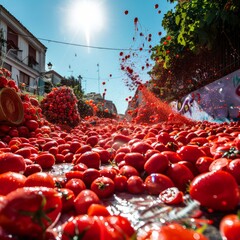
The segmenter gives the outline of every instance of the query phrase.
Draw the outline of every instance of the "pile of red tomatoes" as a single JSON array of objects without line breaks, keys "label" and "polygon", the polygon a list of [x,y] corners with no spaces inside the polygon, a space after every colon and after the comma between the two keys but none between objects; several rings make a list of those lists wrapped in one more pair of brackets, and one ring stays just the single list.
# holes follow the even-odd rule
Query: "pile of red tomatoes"
[{"label": "pile of red tomatoes", "polygon": [[[69,131],[48,122],[42,114],[38,119],[25,119],[23,125],[14,127],[4,124],[0,124],[1,134],[0,139],[0,239],[41,239],[46,240],[69,239],[102,239],[106,240],[133,239],[143,240],[164,239],[210,239],[205,232],[206,224],[212,224],[219,229],[219,234],[229,240],[239,239],[240,222],[237,213],[239,207],[240,161],[240,126],[238,122],[224,123],[196,122],[190,125],[181,125],[165,122],[149,125],[106,119],[92,118],[87,121],[83,120]],[[195,227],[190,229],[177,220],[147,231],[141,236],[128,218],[112,212],[110,208],[104,205],[104,201],[120,193],[128,193],[134,196],[144,195],[157,197],[162,203],[171,206],[178,206],[184,204],[184,197],[188,195],[200,203],[201,210],[198,215],[191,217]],[[40,113],[38,104],[33,105],[28,97],[33,108]],[[213,221],[215,215],[221,215],[217,223]],[[208,218],[203,218],[203,212],[207,213]],[[26,128],[25,132],[20,130],[22,126]]]}]

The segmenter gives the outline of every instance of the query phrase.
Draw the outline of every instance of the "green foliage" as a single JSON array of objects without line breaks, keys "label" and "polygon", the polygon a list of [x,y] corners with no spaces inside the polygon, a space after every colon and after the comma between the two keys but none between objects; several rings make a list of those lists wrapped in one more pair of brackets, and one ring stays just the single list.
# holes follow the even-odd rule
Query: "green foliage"
[{"label": "green foliage", "polygon": [[150,73],[152,77],[151,86],[160,98],[166,101],[170,101],[178,99],[195,90],[239,68],[240,64],[240,7],[240,0],[174,0],[169,2],[175,3],[175,7],[164,15],[162,25],[166,32],[166,36],[162,37],[161,42],[152,49],[152,59],[156,62]]},{"label": "green foliage", "polygon": [[[240,9],[240,1],[234,0],[190,0],[188,1],[179,1],[174,10],[168,11],[164,16],[162,23],[167,35],[161,39],[160,45],[154,46],[153,51],[152,58],[159,61],[164,61],[164,68],[170,68],[172,62],[178,57],[184,58],[187,50],[197,54],[204,49],[211,50],[216,42],[220,32],[225,32],[227,35],[240,28],[240,15],[238,14]],[[172,40],[166,40],[170,35]]]},{"label": "green foliage", "polygon": [[82,99],[83,97],[84,92],[82,88],[81,81],[82,77],[80,76],[79,75],[78,79],[74,78],[74,76],[70,76],[70,77],[62,79],[62,80],[60,84],[62,86],[67,86],[72,88],[76,97],[78,98],[76,99]]}]

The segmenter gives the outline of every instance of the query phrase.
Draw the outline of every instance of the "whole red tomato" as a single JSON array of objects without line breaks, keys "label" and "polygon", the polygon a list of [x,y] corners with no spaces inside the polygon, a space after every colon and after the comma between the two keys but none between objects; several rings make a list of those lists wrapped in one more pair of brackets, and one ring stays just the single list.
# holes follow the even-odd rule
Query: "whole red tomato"
[{"label": "whole red tomato", "polygon": [[144,169],[148,174],[155,173],[164,173],[164,172],[168,167],[170,162],[169,161],[167,157],[159,152],[154,154],[146,161],[144,165]]},{"label": "whole red tomato", "polygon": [[86,214],[90,205],[94,203],[100,204],[100,200],[96,193],[93,191],[89,189],[84,189],[86,190],[83,190],[75,197],[74,202],[74,206],[77,213],[78,214]]},{"label": "whole red tomato", "polygon": [[100,167],[101,162],[100,160],[100,156],[97,152],[91,151],[87,151],[83,153],[82,153],[79,158],[75,161],[75,164],[82,163],[84,163],[88,168],[92,168],[99,169]]},{"label": "whole red tomato", "polygon": [[73,209],[74,209],[74,203],[75,195],[73,191],[67,188],[57,188],[58,193],[62,200],[62,212],[67,212]]},{"label": "whole red tomato", "polygon": [[25,123],[25,125],[29,130],[30,131],[35,131],[39,126],[38,122],[35,120],[28,120],[26,121],[25,121],[24,125]]},{"label": "whole red tomato", "polygon": [[23,173],[24,172],[26,168],[26,164],[24,158],[20,155],[9,152],[5,152],[7,153],[1,153],[0,156],[0,174],[6,172],[10,171],[19,173]]},{"label": "whole red tomato", "polygon": [[189,168],[182,164],[178,163],[174,163],[169,166],[166,172],[166,174],[172,181],[177,188],[182,191],[185,192],[186,189],[191,181],[193,180],[194,176],[192,172]]},{"label": "whole red tomato", "polygon": [[119,174],[120,174],[127,177],[128,178],[132,176],[138,176],[140,175],[136,168],[132,167],[134,166],[127,165],[122,166],[119,170]]},{"label": "whole red tomato", "polygon": [[229,173],[225,171],[219,170],[215,171],[199,174],[201,175],[196,176],[190,184],[189,189],[189,193],[192,198],[200,202],[201,205],[210,209],[223,211],[232,210],[236,208],[239,202],[239,190],[238,185],[234,177]]},{"label": "whole red tomato", "polygon": [[164,190],[170,187],[174,187],[174,184],[172,180],[167,176],[163,174],[159,173],[153,173],[146,177],[145,182],[144,182],[146,186],[146,190],[149,194],[153,195],[157,195]]},{"label": "whole red tomato", "polygon": [[101,172],[97,169],[93,168],[90,168],[86,169],[84,172],[83,170],[83,174],[82,179],[87,187],[90,188],[91,185],[93,181],[97,178],[101,176],[100,173]]},{"label": "whole red tomato", "polygon": [[128,181],[127,177],[119,174],[117,175],[116,175],[113,181],[114,181],[115,187],[115,191],[118,192],[123,192],[127,190],[127,179]]},{"label": "whole red tomato", "polygon": [[175,239],[180,240],[197,240],[195,239],[202,240],[209,240],[204,235],[195,231],[191,229],[188,229],[181,225],[177,223],[174,223],[170,224],[159,227],[159,229],[150,229],[145,235],[140,237],[139,240],[171,240]]},{"label": "whole red tomato", "polygon": [[122,237],[120,238],[112,238],[115,239],[120,239],[124,240],[125,239],[127,240],[134,239],[135,235],[136,234],[134,229],[131,224],[131,223],[127,218],[120,215],[110,215],[105,218],[106,222],[116,231],[113,231],[117,233]]},{"label": "whole red tomato", "polygon": [[86,215],[80,215],[69,219],[69,221],[63,224],[62,227],[62,240],[78,239],[85,240],[93,239],[100,240],[101,230],[100,232],[100,227],[98,223],[93,217]]},{"label": "whole red tomato", "polygon": [[16,190],[18,188],[24,187],[24,184],[26,180],[26,177],[20,173],[12,172],[8,171],[10,172],[7,172],[0,174],[0,195],[6,195],[12,191]]},{"label": "whole red tomato", "polygon": [[223,238],[227,240],[240,240],[240,234],[239,236],[240,230],[240,220],[239,215],[235,214],[228,214],[221,219],[219,228],[220,230],[220,232]]},{"label": "whole red tomato", "polygon": [[145,187],[144,182],[140,176],[132,176],[127,179],[127,191],[132,194],[140,194],[144,193],[145,189]]},{"label": "whole red tomato", "polygon": [[227,171],[233,175],[236,180],[239,186],[240,184],[240,158],[236,158],[238,159],[231,160],[228,165],[227,170]]},{"label": "whole red tomato", "polygon": [[38,164],[30,164],[28,165],[27,165],[25,170],[24,173],[25,176],[28,176],[34,173],[38,172],[42,172],[42,167]]},{"label": "whole red tomato", "polygon": [[23,187],[25,188],[20,188],[6,195],[0,205],[0,225],[10,233],[18,236],[29,237],[36,239],[43,239],[43,235],[47,228],[55,223],[60,215],[62,207],[62,203],[61,199],[56,190],[51,188],[41,187]]},{"label": "whole red tomato", "polygon": [[136,152],[129,152],[131,153],[126,153],[126,154],[123,159],[125,161],[126,165],[132,166],[132,167],[136,168],[139,172],[143,171],[145,162],[146,162],[146,160],[142,153]]},{"label": "whole red tomato", "polygon": [[24,186],[27,187],[34,187],[39,186],[53,188],[55,187],[55,182],[53,177],[50,173],[44,172],[37,172],[30,175],[26,178]]},{"label": "whole red tomato", "polygon": [[115,187],[114,182],[111,178],[103,176],[101,176],[97,178],[92,182],[90,189],[91,188],[92,192],[93,191],[97,194],[100,199],[103,198],[107,198],[113,195],[114,193]]},{"label": "whole red tomato", "polygon": [[189,161],[193,163],[196,163],[197,159],[201,157],[206,156],[206,153],[202,150],[196,145],[184,145],[186,146],[182,146],[179,150],[178,148],[177,152],[184,161]]},{"label": "whole red tomato", "polygon": [[207,171],[209,171],[209,167],[214,160],[212,157],[206,156],[202,156],[204,157],[200,157],[196,162],[195,165],[199,173],[209,172]]},{"label": "whole red tomato", "polygon": [[35,159],[35,163],[39,164],[43,169],[50,169],[55,163],[55,159],[54,155],[48,152],[43,152],[39,154],[38,154]]},{"label": "whole red tomato", "polygon": [[73,178],[69,180],[65,183],[65,188],[67,188],[73,191],[75,196],[77,196],[81,191],[86,189],[86,186],[84,182],[82,182],[84,181],[78,178]]},{"label": "whole red tomato", "polygon": [[131,147],[131,152],[136,152],[142,154],[144,154],[148,151],[146,150],[153,149],[153,147],[148,143],[144,141],[139,141],[135,143],[133,143],[133,145]]}]

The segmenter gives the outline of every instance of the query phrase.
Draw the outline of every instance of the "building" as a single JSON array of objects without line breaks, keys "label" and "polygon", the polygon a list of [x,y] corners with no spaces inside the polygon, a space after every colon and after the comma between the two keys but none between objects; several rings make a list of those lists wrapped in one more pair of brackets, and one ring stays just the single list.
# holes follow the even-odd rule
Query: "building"
[{"label": "building", "polygon": [[30,32],[15,17],[0,4],[0,66],[5,68],[12,72],[12,77],[16,82],[18,86],[24,85],[27,91],[41,95],[45,92],[44,87],[47,78],[45,76],[46,73],[45,68],[45,64],[46,54],[47,48]]},{"label": "building", "polygon": [[85,95],[85,98],[88,100],[93,100],[95,104],[99,107],[99,109],[103,108],[103,110],[106,109],[108,109],[108,112],[111,114],[117,115],[117,109],[114,103],[110,100],[108,100],[104,99],[100,93],[90,92]]}]

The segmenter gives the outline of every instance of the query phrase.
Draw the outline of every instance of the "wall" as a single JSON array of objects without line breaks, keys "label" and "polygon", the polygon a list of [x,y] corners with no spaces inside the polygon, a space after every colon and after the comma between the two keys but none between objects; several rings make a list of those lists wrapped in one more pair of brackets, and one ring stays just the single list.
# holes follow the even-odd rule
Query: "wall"
[{"label": "wall", "polygon": [[190,118],[201,121],[205,120],[208,121],[217,121],[221,122],[226,121],[236,121],[240,120],[240,70],[238,70],[222,78],[195,91],[181,99],[181,101],[171,103],[172,107],[179,112],[184,115]]}]

